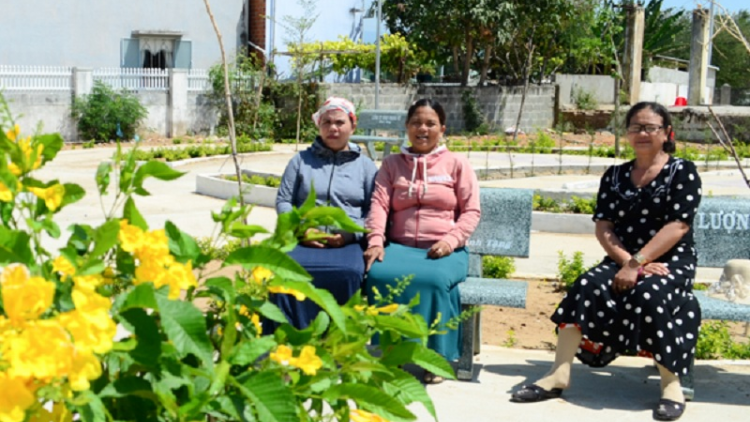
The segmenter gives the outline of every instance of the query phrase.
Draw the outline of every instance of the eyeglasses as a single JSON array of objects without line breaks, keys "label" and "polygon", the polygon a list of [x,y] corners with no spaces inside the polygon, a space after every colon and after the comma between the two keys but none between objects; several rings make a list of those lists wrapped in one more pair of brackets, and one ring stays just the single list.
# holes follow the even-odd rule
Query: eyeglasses
[{"label": "eyeglasses", "polygon": [[636,133],[640,133],[645,131],[646,133],[650,134],[654,133],[659,130],[664,128],[664,126],[658,125],[649,125],[651,124],[643,125],[638,125],[634,124],[627,127],[627,132],[635,134]]}]

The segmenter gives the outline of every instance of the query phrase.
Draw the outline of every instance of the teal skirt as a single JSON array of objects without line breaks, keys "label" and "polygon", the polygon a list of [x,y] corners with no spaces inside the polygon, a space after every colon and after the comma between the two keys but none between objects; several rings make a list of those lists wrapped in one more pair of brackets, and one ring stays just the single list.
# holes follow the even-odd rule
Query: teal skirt
[{"label": "teal skirt", "polygon": [[[372,304],[374,299],[373,288],[376,288],[384,296],[388,294],[387,285],[395,286],[396,280],[410,275],[414,277],[404,292],[395,299],[396,303],[407,304],[419,293],[420,300],[412,312],[422,315],[429,327],[440,316],[440,323],[444,324],[449,320],[459,315],[461,310],[459,284],[466,279],[468,270],[468,251],[464,248],[458,248],[450,255],[437,259],[427,258],[427,249],[414,248],[390,242],[385,248],[385,256],[383,262],[375,261],[367,275],[366,287],[368,298]],[[428,347],[440,354],[449,361],[458,359],[460,355],[461,326],[455,330],[445,328],[447,333],[430,336],[428,340]],[[372,341],[377,343],[377,338]]]}]

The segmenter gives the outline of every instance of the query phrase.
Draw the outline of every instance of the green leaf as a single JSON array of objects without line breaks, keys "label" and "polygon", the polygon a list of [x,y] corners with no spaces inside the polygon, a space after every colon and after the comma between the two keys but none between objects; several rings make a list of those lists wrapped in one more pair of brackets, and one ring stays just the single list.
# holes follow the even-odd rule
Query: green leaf
[{"label": "green leaf", "polygon": [[302,206],[298,208],[299,213],[303,215],[307,213],[311,210],[315,208],[316,202],[316,196],[314,186],[311,182],[310,191],[308,196]]},{"label": "green leaf", "polygon": [[393,421],[398,420],[415,420],[416,416],[412,413],[399,401],[382,391],[378,388],[362,384],[356,384],[342,383],[334,386],[327,390],[322,396],[328,400],[336,400],[345,399],[355,401],[359,407],[375,413]]},{"label": "green leaf", "polygon": [[133,185],[139,195],[145,196],[149,194],[142,186],[145,179],[149,177],[154,177],[160,180],[167,181],[177,179],[186,173],[178,171],[161,161],[150,161],[140,166],[139,166],[135,173],[133,181]]},{"label": "green leaf", "polygon": [[168,237],[168,243],[170,252],[172,253],[177,261],[181,263],[187,263],[188,261],[195,262],[201,252],[197,243],[193,237],[182,231],[175,225],[171,221],[167,221],[165,225],[165,230]]},{"label": "green leaf", "polygon": [[143,308],[132,308],[120,312],[121,321],[129,331],[134,333],[137,340],[137,346],[130,352],[130,356],[136,361],[147,366],[156,366],[161,355],[161,342],[162,342],[157,323],[152,316],[147,314]]},{"label": "green leaf", "polygon": [[397,368],[390,368],[392,372],[397,377],[393,380],[384,382],[382,386],[384,392],[399,400],[403,403],[407,405],[414,402],[422,403],[435,420],[437,420],[437,414],[433,403],[429,395],[421,382],[416,379],[413,375]]},{"label": "green leaf", "polygon": [[261,226],[255,225],[246,225],[239,222],[234,222],[236,223],[231,224],[227,232],[227,235],[242,239],[251,238],[257,234],[262,233],[268,233],[268,230]]},{"label": "green leaf", "polygon": [[201,359],[207,367],[213,366],[213,350],[207,334],[207,329],[203,313],[191,303],[177,300],[171,300],[161,295],[156,295],[163,328],[169,339],[175,347],[182,358],[190,353]]},{"label": "green leaf", "polygon": [[90,390],[86,391],[82,392],[76,397],[73,407],[77,409],[81,421],[86,422],[100,422],[106,420],[106,410],[99,396]]},{"label": "green leaf", "polygon": [[[333,322],[343,333],[347,332],[344,314],[333,295],[327,290],[315,288],[310,282],[283,281],[283,286],[297,290],[301,292],[323,309],[330,317]],[[272,286],[278,283],[272,282]]]},{"label": "green leaf", "polygon": [[419,324],[416,319],[406,320],[403,316],[381,315],[376,315],[374,318],[379,328],[384,329],[389,329],[394,330],[404,336],[412,338],[425,338],[428,333],[426,323]]},{"label": "green leaf", "polygon": [[25,232],[12,230],[4,226],[0,226],[0,265],[6,265],[12,263],[21,263],[30,266],[33,262],[33,257],[31,249],[31,240],[29,235]]},{"label": "green leaf", "polygon": [[362,227],[356,224],[346,213],[343,209],[335,207],[317,207],[303,214],[302,218],[316,225],[334,226],[353,233],[358,232],[365,232],[366,230]]},{"label": "green leaf", "polygon": [[99,256],[110,250],[118,242],[119,226],[120,228],[119,221],[115,219],[107,221],[96,229],[93,234],[94,247],[91,252],[91,256]]},{"label": "green leaf", "polygon": [[441,355],[419,343],[410,341],[397,344],[385,350],[381,359],[382,363],[389,366],[394,366],[403,365],[407,363],[413,363],[437,375],[450,379],[456,379],[452,367]]},{"label": "green leaf", "polygon": [[128,293],[120,309],[123,311],[132,308],[142,308],[159,310],[155,295],[153,284],[149,283],[137,285],[130,293]]},{"label": "green leaf", "polygon": [[132,198],[133,197],[129,197],[126,202],[123,209],[123,219],[127,220],[129,224],[140,228],[143,230],[148,230],[148,225],[143,217],[137,208]]},{"label": "green leaf", "polygon": [[44,146],[42,153],[43,162],[47,162],[53,159],[61,149],[64,145],[64,141],[60,134],[55,133],[53,134],[47,134],[36,136],[35,140]]},{"label": "green leaf", "polygon": [[60,229],[56,222],[55,222],[48,214],[42,222],[42,227],[49,236],[57,240],[60,236]]},{"label": "green leaf", "polygon": [[265,336],[252,340],[243,342],[235,348],[233,355],[228,360],[234,365],[244,366],[254,363],[259,357],[273,349],[277,344],[273,337]]},{"label": "green leaf", "polygon": [[281,323],[287,323],[288,321],[284,313],[274,304],[267,301],[263,301],[257,308],[259,313],[264,317],[273,321]]},{"label": "green leaf", "polygon": [[103,161],[98,166],[95,178],[99,195],[105,195],[109,186],[111,179],[110,175],[113,168],[111,162],[107,161]]},{"label": "green leaf", "polygon": [[103,398],[113,397],[116,398],[120,398],[132,395],[151,398],[156,403],[158,403],[158,397],[152,392],[150,383],[146,379],[130,376],[125,376],[115,380],[103,388],[98,395]]},{"label": "green leaf", "polygon": [[302,281],[302,282],[311,280],[311,276],[293,259],[286,254],[274,248],[264,246],[257,245],[238,249],[232,252],[225,261],[225,265],[240,264],[245,268],[250,270],[256,267],[261,266],[271,271],[278,277],[285,280]]},{"label": "green leaf", "polygon": [[84,189],[80,185],[71,183],[63,184],[65,191],[62,202],[58,210],[70,204],[77,202],[84,197],[86,193]]},{"label": "green leaf", "polygon": [[217,295],[225,302],[234,302],[234,298],[236,294],[234,287],[231,280],[227,277],[215,277],[209,279],[203,284],[211,290],[218,290],[219,293]]},{"label": "green leaf", "polygon": [[256,373],[251,376],[242,384],[240,384],[240,392],[250,401],[258,416],[258,420],[266,422],[286,422],[299,420],[296,413],[296,406],[289,405],[297,401],[291,391],[286,387],[279,374],[272,372],[266,371]]}]

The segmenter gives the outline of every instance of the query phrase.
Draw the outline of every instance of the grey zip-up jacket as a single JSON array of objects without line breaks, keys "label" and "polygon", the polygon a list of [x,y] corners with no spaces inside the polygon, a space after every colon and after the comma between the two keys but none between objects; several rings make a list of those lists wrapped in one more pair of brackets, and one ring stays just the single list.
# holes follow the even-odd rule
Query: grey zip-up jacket
[{"label": "grey zip-up jacket", "polygon": [[[311,186],[315,186],[316,206],[334,206],[343,209],[352,220],[363,227],[369,211],[377,167],[371,159],[363,154],[359,146],[350,142],[349,149],[335,153],[325,146],[321,138],[317,137],[310,147],[294,156],[285,169],[276,199],[276,209],[278,214],[284,213],[302,205],[311,191]],[[346,233],[345,238],[348,244],[363,237],[361,233],[354,235]],[[336,234],[337,230],[327,230]]]}]

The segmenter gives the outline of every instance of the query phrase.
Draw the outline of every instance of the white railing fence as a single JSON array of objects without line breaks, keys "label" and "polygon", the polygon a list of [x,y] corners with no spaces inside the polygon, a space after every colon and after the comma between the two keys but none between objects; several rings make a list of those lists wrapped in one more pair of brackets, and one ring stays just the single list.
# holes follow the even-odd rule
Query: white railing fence
[{"label": "white railing fence", "polygon": [[201,92],[206,91],[210,89],[209,71],[205,69],[190,69],[188,72],[188,92]]},{"label": "white railing fence", "polygon": [[0,90],[13,91],[68,91],[72,89],[73,67],[51,66],[24,66],[0,65]]},{"label": "white railing fence", "polygon": [[169,71],[165,69],[135,68],[96,68],[92,73],[94,81],[99,81],[116,90],[124,89],[128,91],[150,90],[157,91],[169,91]]},{"label": "white railing fence", "polygon": [[[75,68],[58,66],[32,66],[0,65],[0,90],[11,91],[69,91],[73,90]],[[90,71],[94,81],[99,81],[116,90],[124,89],[133,92],[142,90],[155,91],[169,91],[169,70],[142,68],[97,68]],[[208,70],[204,69],[189,69],[188,74],[188,92],[203,92],[210,89]]]}]

